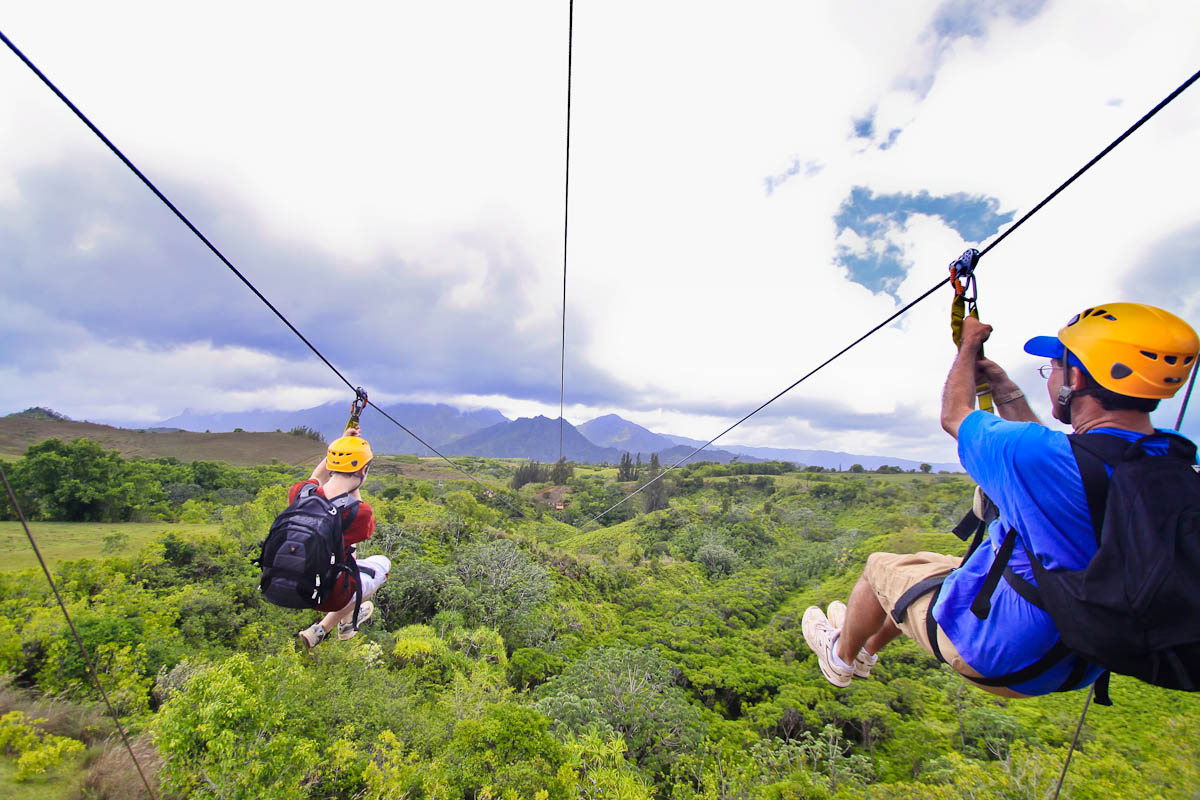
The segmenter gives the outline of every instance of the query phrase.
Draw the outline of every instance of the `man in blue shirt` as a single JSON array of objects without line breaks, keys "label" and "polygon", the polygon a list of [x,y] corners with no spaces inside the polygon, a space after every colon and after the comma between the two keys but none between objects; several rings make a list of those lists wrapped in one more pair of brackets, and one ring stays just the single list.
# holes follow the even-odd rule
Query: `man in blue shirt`
[{"label": "man in blue shirt", "polygon": [[[826,678],[836,686],[847,686],[854,676],[867,677],[880,649],[903,632],[979,687],[1002,696],[1021,697],[1086,687],[1104,671],[1057,647],[1060,634],[1047,613],[1024,597],[1036,583],[1030,561],[1032,551],[1047,568],[1082,569],[1098,549],[1083,483],[1067,434],[1043,426],[1018,388],[999,365],[978,356],[992,329],[969,316],[964,320],[962,342],[944,388],[941,426],[958,440],[960,462],[1000,511],[988,528],[988,539],[966,560],[934,553],[872,553],[847,605],[835,601],[826,613],[814,605],[805,612],[802,628]],[[1160,399],[1173,396],[1194,366],[1200,342],[1190,325],[1168,312],[1142,304],[1116,303],[1090,308],[1072,318],[1055,336],[1034,337],[1025,344],[1026,352],[1052,359],[1042,370],[1056,418],[1080,433],[1102,433],[1131,441],[1155,432],[1149,417]],[[971,608],[981,594],[988,596],[987,576],[1010,529],[1017,531],[1005,575],[990,593],[990,610],[981,616]],[[1000,417],[973,409],[976,387],[981,377],[990,383]]]}]

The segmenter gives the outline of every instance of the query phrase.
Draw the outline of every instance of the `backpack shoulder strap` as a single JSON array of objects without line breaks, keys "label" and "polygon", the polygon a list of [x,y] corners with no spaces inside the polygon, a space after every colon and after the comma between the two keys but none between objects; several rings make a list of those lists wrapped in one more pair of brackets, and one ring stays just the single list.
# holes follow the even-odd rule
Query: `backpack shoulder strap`
[{"label": "backpack shoulder strap", "polygon": [[1110,482],[1106,465],[1114,466],[1122,461],[1130,446],[1130,442],[1105,434],[1070,434],[1069,438],[1074,456],[1081,475],[1094,534],[1099,547]]},{"label": "backpack shoulder strap", "polygon": [[343,529],[348,529],[356,518],[361,501],[355,498],[350,493],[345,493],[333,499],[331,503],[339,512],[342,516]]}]

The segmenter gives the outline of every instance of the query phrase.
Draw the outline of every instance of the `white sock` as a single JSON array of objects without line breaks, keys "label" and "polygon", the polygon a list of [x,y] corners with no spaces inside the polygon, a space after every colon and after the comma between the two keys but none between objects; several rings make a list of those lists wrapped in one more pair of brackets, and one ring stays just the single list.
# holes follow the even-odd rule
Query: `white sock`
[{"label": "white sock", "polygon": [[837,650],[837,643],[840,637],[840,632],[836,635],[835,635],[831,643],[831,660],[834,665],[844,670],[852,670],[853,667],[844,663],[838,655]]}]

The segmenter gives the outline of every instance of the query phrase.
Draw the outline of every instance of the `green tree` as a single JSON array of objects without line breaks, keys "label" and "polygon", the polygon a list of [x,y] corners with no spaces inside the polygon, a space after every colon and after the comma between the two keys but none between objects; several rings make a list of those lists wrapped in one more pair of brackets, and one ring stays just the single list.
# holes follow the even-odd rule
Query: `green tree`
[{"label": "green tree", "polygon": [[[624,647],[603,647],[589,651],[542,687],[542,699],[536,706],[552,716],[566,729],[578,734],[599,722],[624,736],[632,757],[653,771],[664,770],[677,753],[695,745],[703,733],[700,717],[676,683],[672,666],[653,650]],[[564,712],[574,708],[578,715],[570,718]]]},{"label": "green tree", "polygon": [[659,461],[658,454],[654,452],[651,456],[648,472],[651,482],[647,484],[642,493],[644,497],[644,509],[646,513],[664,509],[668,507],[668,496],[666,482],[659,477],[663,471]]},{"label": "green tree", "polygon": [[567,758],[566,750],[549,732],[549,719],[533,710],[505,704],[490,706],[479,719],[464,719],[456,725],[452,737],[433,768],[432,782],[445,784],[450,797],[469,799],[483,797],[486,789],[492,797],[512,796],[532,798],[542,791],[546,800],[567,800],[567,790],[557,773]]},{"label": "green tree", "polygon": [[617,476],[617,480],[623,482],[631,481],[636,479],[636,473],[634,463],[632,458],[628,452],[623,452],[618,467]]},{"label": "green tree", "polygon": [[532,613],[549,595],[551,584],[548,573],[510,540],[499,540],[466,548],[460,556],[456,568],[457,575],[470,592],[467,607],[462,610],[480,623],[500,630],[506,634],[518,633],[522,625]]},{"label": "green tree", "polygon": [[511,488],[518,490],[523,486],[530,483],[540,483],[546,481],[548,476],[547,471],[539,462],[531,461],[518,467],[510,483]]},{"label": "green tree", "polygon": [[932,469],[932,465],[928,463],[921,463],[919,467],[920,471],[926,474],[930,473]]},{"label": "green tree", "polygon": [[107,450],[94,441],[78,438],[68,444],[56,439],[50,439],[30,447],[14,468],[12,482],[20,489],[18,500],[29,507],[23,509],[28,517],[69,521],[127,521],[139,505],[161,499],[161,485],[151,482],[146,474],[132,475],[116,450]]},{"label": "green tree", "polygon": [[556,462],[551,471],[550,476],[550,480],[553,484],[561,486],[566,484],[569,479],[574,475],[574,467],[566,461],[564,456]]}]

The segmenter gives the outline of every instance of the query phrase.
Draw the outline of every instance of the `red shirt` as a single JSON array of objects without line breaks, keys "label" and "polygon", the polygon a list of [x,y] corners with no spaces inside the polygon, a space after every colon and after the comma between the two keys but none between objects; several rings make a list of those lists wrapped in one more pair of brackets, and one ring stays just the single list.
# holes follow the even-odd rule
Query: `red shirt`
[{"label": "red shirt", "polygon": [[[368,502],[363,501],[358,504],[356,513],[349,525],[344,528],[343,535],[345,550],[344,557],[349,557],[352,545],[370,539],[375,529],[375,522],[372,509]],[[339,611],[355,599],[357,575],[350,581],[344,573],[338,579],[334,591],[326,601],[314,608],[324,611]],[[294,502],[303,486],[310,484],[318,486],[316,493],[323,497],[326,496],[318,481],[311,479],[299,482],[291,487],[288,497],[289,505]],[[343,524],[349,512],[343,511]]]}]

